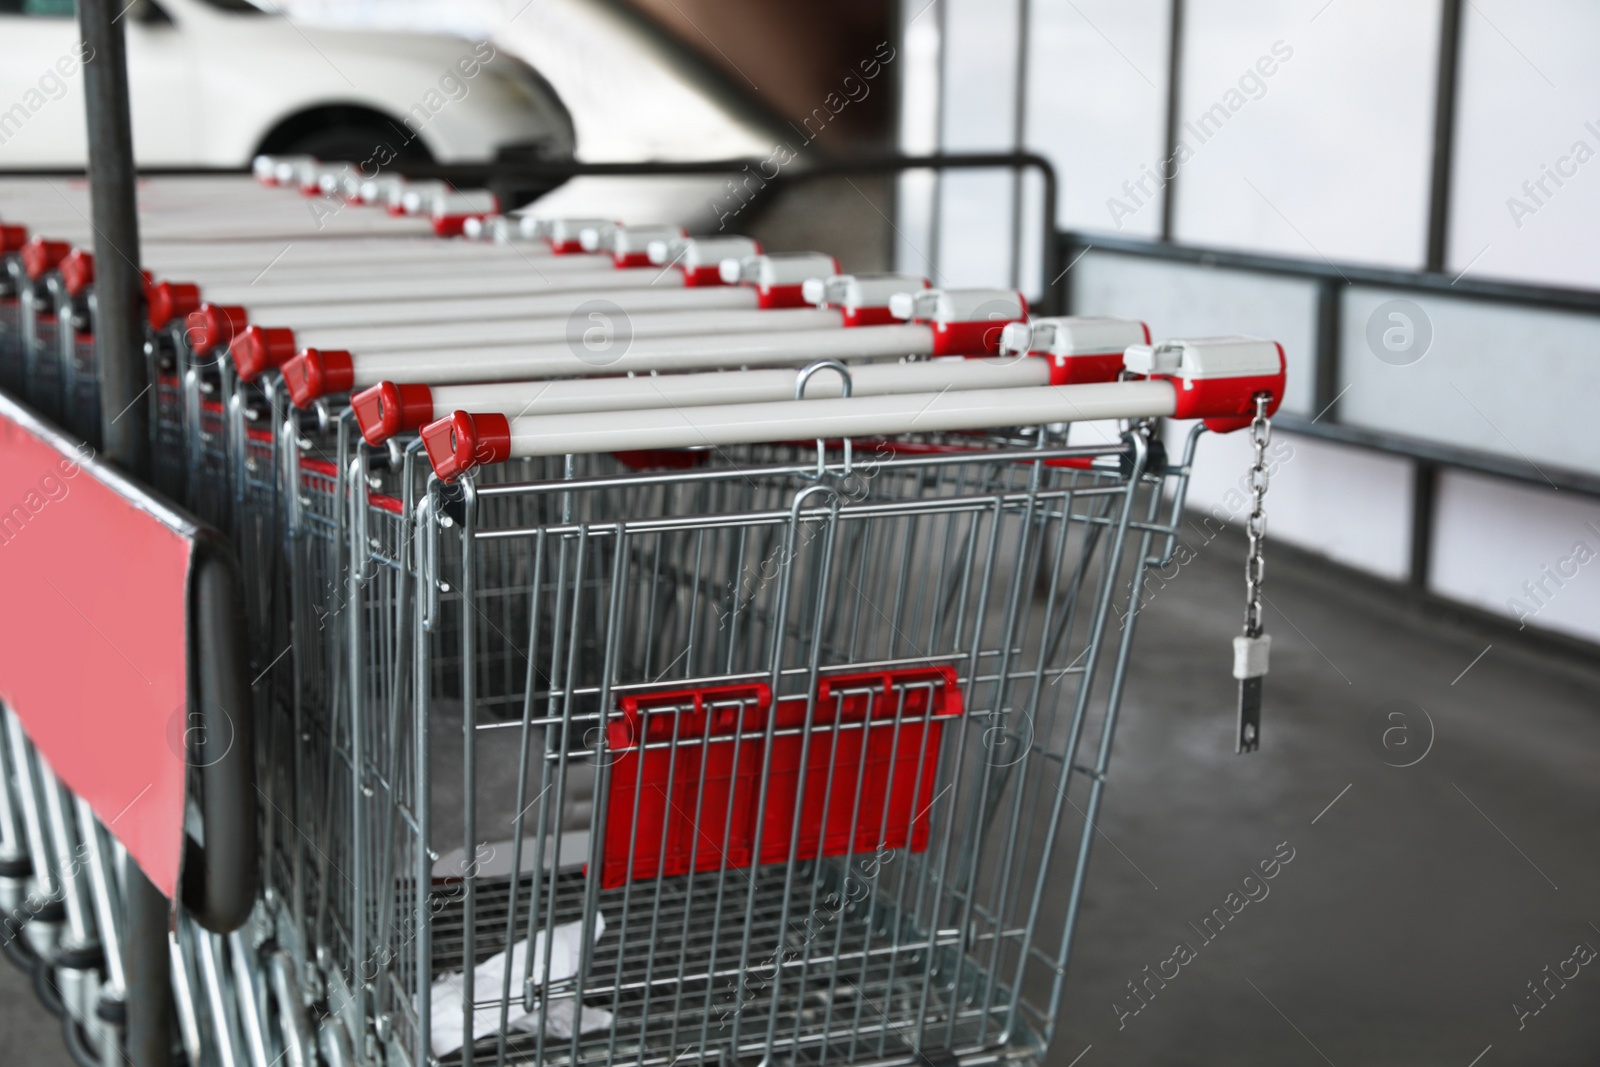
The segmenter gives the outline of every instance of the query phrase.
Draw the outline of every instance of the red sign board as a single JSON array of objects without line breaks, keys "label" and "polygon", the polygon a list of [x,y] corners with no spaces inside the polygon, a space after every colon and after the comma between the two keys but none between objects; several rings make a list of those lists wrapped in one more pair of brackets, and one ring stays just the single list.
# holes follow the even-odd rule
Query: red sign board
[{"label": "red sign board", "polygon": [[0,397],[0,673],[0,699],[18,715],[28,736],[63,784],[85,799],[157,887],[174,897],[183,849],[188,582],[196,530],[194,524],[4,397]]}]

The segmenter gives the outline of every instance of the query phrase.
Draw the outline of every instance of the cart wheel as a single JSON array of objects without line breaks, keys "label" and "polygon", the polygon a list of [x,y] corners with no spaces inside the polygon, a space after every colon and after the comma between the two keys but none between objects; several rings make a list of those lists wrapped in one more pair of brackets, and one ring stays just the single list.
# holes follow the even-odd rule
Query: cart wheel
[{"label": "cart wheel", "polygon": [[58,1017],[65,1017],[66,1011],[55,982],[54,965],[41,958],[37,958],[33,970],[33,984],[36,995],[47,1011]]},{"label": "cart wheel", "polygon": [[37,957],[21,937],[20,931],[14,931],[11,935],[0,939],[0,951],[12,964],[25,973],[31,975],[35,967]]},{"label": "cart wheel", "polygon": [[93,1046],[82,1026],[72,1016],[62,1016],[63,1038],[70,1056],[79,1067],[103,1067],[103,1061],[97,1050]]},{"label": "cart wheel", "polygon": [[323,1062],[333,1067],[353,1067],[355,1060],[353,1044],[342,1020],[332,1014],[324,1017],[319,1031],[317,1043]]}]

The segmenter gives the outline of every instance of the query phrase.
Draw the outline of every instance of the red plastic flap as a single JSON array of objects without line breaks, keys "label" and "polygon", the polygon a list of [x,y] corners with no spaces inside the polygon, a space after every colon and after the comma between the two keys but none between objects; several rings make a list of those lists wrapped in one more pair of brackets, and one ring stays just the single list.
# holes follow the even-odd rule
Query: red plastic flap
[{"label": "red plastic flap", "polygon": [[[820,682],[808,721],[805,698],[785,698],[774,708],[766,685],[742,685],[630,695],[621,701],[622,718],[610,724],[607,736],[611,764],[601,885],[608,890],[636,880],[886,849],[926,850],[944,721],[962,714],[964,706],[953,668],[939,665],[832,677]],[[765,739],[769,716],[775,716],[770,748]],[[763,774],[767,780],[765,804],[760,803]]]},{"label": "red plastic flap", "polygon": [[183,844],[187,686],[187,584],[194,544],[194,529],[147,498],[138,503],[110,472],[105,474],[5,398],[0,399],[0,577],[11,609],[0,614],[0,698],[17,713],[30,738],[66,785],[85,799],[159,889],[170,897],[176,892]]},{"label": "red plastic flap", "polygon": [[625,697],[621,703],[623,718],[608,727],[608,747],[617,756],[611,767],[602,885],[610,889],[634,880],[750,866],[754,823],[750,816],[759,782],[762,731],[771,697],[766,685],[740,685]]},{"label": "red plastic flap", "polygon": [[[952,667],[928,667],[834,677],[820,681],[811,718],[810,743],[804,754],[803,794],[800,790],[804,732],[782,733],[774,739],[761,857],[763,863],[786,862],[792,853],[800,859],[893,849],[925,850],[944,719],[961,715],[964,705]],[[777,713],[780,732],[805,726],[805,702],[799,698],[780,702]],[[796,799],[800,808],[797,839],[795,817]]]}]

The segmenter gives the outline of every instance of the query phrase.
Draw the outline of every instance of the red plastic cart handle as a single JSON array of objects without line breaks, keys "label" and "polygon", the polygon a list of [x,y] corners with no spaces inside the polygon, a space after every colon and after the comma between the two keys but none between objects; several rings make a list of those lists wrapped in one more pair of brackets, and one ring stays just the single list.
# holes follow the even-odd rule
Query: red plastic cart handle
[{"label": "red plastic cart handle", "polygon": [[215,349],[229,344],[237,333],[245,329],[248,323],[246,310],[240,306],[205,303],[197,310],[189,313],[186,320],[188,342],[196,355],[207,356]]},{"label": "red plastic cart handle", "polygon": [[281,366],[296,355],[294,332],[290,329],[248,326],[230,343],[230,351],[239,377],[245,381],[252,381],[267,371]]},{"label": "red plastic cart handle", "polygon": [[61,276],[65,287],[71,296],[79,296],[95,279],[93,254],[81,249],[75,249],[59,263],[57,268]]},{"label": "red plastic cart handle", "polygon": [[281,372],[292,403],[299,408],[306,409],[318,398],[329,394],[346,392],[352,388],[354,380],[353,359],[348,351],[307,348],[281,365]]},{"label": "red plastic cart handle", "polygon": [[53,269],[70,254],[72,247],[68,242],[50,241],[40,237],[36,237],[22,248],[21,257],[25,271],[31,279],[37,280]]},{"label": "red plastic cart handle", "polygon": [[431,389],[425,384],[399,384],[385,381],[355,394],[351,397],[351,405],[364,438],[369,444],[378,445],[404,431],[419,429],[434,420],[434,406]]},{"label": "red plastic cart handle", "polygon": [[158,330],[164,328],[174,320],[184,320],[200,308],[202,303],[198,286],[187,283],[160,282],[151,287],[148,296],[148,316],[151,327]]},{"label": "red plastic cart handle", "polygon": [[422,428],[421,436],[435,473],[448,482],[477,465],[502,462],[510,458],[510,421],[502,414],[495,413],[472,415],[462,411],[457,411]]}]

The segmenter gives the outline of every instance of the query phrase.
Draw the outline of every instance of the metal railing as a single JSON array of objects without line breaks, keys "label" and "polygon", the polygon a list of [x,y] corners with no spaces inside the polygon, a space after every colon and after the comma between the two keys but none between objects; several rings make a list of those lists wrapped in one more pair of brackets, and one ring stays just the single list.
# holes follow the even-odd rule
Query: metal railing
[{"label": "metal railing", "polygon": [[[1431,271],[1406,271],[1077,232],[1059,233],[1055,262],[1071,263],[1087,251],[1196,267],[1302,280],[1314,287],[1316,300],[1312,358],[1315,376],[1312,407],[1318,414],[1312,417],[1281,412],[1274,421],[1283,430],[1411,460],[1416,469],[1411,503],[1410,586],[1425,592],[1431,557],[1439,471],[1457,470],[1600,499],[1600,475],[1488,453],[1414,435],[1343,424],[1339,418],[1344,298],[1351,288],[1364,287],[1535,310],[1575,313],[1600,317],[1600,292],[1452,275]],[[1056,295],[1056,305],[1069,313],[1072,309],[1070,275]]]}]

